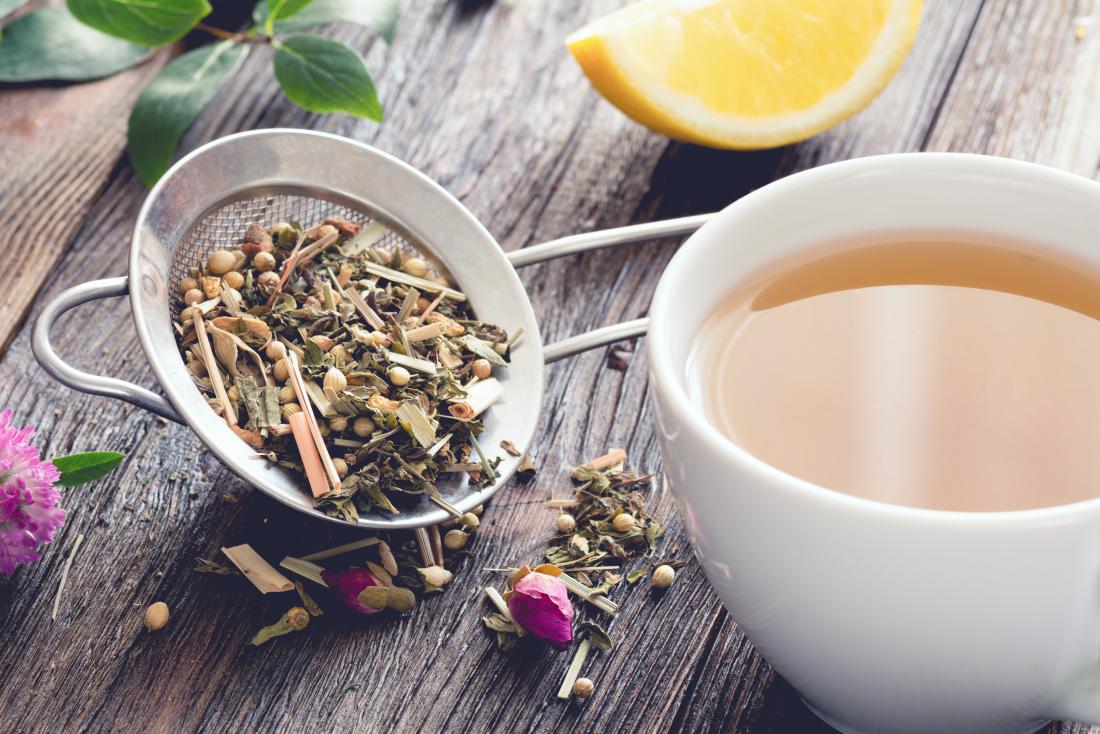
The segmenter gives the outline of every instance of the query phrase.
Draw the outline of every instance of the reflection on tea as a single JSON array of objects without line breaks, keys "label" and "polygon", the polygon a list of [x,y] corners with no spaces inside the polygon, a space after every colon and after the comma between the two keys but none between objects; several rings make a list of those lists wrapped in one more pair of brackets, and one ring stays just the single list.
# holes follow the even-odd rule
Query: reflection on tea
[{"label": "reflection on tea", "polygon": [[914,507],[958,511],[1007,511],[1064,504],[1100,496],[1100,275],[1031,244],[983,241],[969,235],[941,233],[888,241],[832,244],[777,267],[728,297],[705,322],[697,336],[689,366],[692,398],[725,436],[760,459],[788,473],[830,489],[873,500]]}]

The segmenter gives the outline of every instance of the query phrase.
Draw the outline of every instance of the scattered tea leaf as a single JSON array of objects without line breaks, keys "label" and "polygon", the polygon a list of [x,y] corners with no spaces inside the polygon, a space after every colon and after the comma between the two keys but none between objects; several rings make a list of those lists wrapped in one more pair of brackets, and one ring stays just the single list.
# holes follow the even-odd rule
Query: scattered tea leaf
[{"label": "scattered tea leaf", "polygon": [[276,78],[289,99],[295,104],[309,111],[323,113],[340,111],[377,121],[382,119],[383,113],[373,82],[363,60],[356,51],[339,42],[313,35],[296,35],[275,42],[275,58],[274,65]]},{"label": "scattered tea leaf", "polygon": [[211,12],[212,8],[206,0],[111,0],[67,0],[69,11],[81,22],[104,33],[147,46],[161,46],[179,39],[189,31],[203,18]]}]

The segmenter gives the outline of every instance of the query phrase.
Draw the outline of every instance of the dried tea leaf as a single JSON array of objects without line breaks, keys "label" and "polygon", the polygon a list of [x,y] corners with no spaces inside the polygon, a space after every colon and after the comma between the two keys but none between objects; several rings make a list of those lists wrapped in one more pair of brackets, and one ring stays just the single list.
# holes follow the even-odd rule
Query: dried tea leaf
[{"label": "dried tea leaf", "polygon": [[470,334],[465,334],[458,340],[465,348],[479,357],[485,359],[495,366],[506,366],[507,363],[491,344]]},{"label": "dried tea leaf", "polygon": [[643,566],[638,569],[626,575],[627,584],[633,585],[648,576],[650,570],[649,566]]},{"label": "dried tea leaf", "polygon": [[592,621],[587,620],[580,623],[578,627],[578,632],[586,632],[593,645],[603,652],[610,652],[613,648],[613,643],[608,633],[598,624]]},{"label": "dried tea leaf", "polygon": [[514,457],[519,457],[521,453],[514,445],[511,441],[505,440],[500,441],[500,447],[510,455]]}]

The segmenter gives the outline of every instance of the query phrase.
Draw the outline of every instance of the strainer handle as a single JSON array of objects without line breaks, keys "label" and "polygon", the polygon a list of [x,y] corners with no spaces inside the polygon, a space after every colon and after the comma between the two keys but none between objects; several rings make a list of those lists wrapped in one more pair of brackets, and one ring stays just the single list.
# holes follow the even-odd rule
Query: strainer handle
[{"label": "strainer handle", "polygon": [[118,297],[128,295],[128,278],[124,276],[86,282],[63,291],[47,304],[35,322],[32,338],[32,350],[37,360],[46,372],[62,384],[81,392],[124,400],[161,416],[177,422],[183,422],[171,404],[163,397],[147,389],[120,379],[96,375],[81,371],[64,362],[54,349],[49,338],[50,330],[59,316],[70,309],[93,300],[109,297]]},{"label": "strainer handle", "polygon": [[507,256],[513,267],[518,268],[573,254],[609,247],[665,237],[692,233],[716,215],[709,213],[620,227],[568,236],[540,244],[508,252]]},{"label": "strainer handle", "polygon": [[548,364],[559,360],[591,349],[634,337],[643,336],[647,331],[649,319],[643,318],[592,330],[548,345],[544,349],[544,361]]}]

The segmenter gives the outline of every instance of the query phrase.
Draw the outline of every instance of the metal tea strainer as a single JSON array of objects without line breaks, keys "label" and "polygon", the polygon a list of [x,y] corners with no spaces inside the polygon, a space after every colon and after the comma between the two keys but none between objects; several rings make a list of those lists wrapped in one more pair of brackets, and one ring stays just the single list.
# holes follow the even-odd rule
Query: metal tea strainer
[{"label": "metal tea strainer", "polygon": [[[512,332],[523,328],[523,337],[513,349],[511,365],[499,375],[505,393],[487,414],[481,444],[501,455],[500,440],[510,440],[522,454],[530,448],[541,410],[544,363],[646,332],[646,319],[605,327],[544,347],[529,299],[514,269],[553,258],[613,245],[694,231],[710,216],[702,215],[579,235],[507,253],[464,206],[432,180],[394,157],[346,138],[309,131],[274,129],[231,135],[209,143],[183,158],[152,188],[139,214],[131,244],[128,276],[86,282],[60,293],[41,312],[33,331],[33,352],[44,369],[62,384],[87,393],[123,399],[165,417],[189,425],[211,451],[242,478],[283,503],[315,517],[330,519],[316,508],[303,480],[257,456],[211,409],[193,382],[175,342],[176,283],[211,251],[236,247],[247,225],[297,219],[308,224],[333,215],[381,222],[390,230],[382,245],[415,247],[455,281],[479,316]],[[141,346],[167,398],[122,380],[81,372],[61,360],[48,339],[51,326],[63,312],[94,299],[128,294]],[[494,485],[472,492],[464,475],[446,475],[438,485],[443,497],[462,513],[484,502],[513,475],[520,459],[504,454]],[[427,499],[400,514],[360,513],[360,527],[386,529],[415,528],[444,521],[449,515]]]}]

